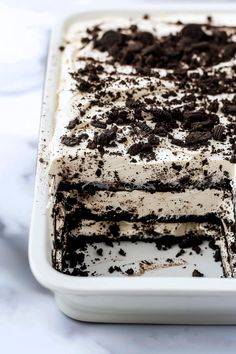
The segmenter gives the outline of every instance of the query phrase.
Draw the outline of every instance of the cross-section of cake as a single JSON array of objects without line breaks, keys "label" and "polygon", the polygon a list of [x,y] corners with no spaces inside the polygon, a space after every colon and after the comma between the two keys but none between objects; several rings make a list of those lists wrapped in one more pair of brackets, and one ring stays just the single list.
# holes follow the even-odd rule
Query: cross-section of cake
[{"label": "cross-section of cake", "polygon": [[54,268],[68,274],[87,275],[82,250],[85,243],[128,240],[133,241],[153,241],[162,244],[205,238],[211,240],[220,252],[225,276],[232,277],[236,275],[234,202],[236,149],[235,135],[236,131],[236,27],[220,24],[209,18],[202,23],[171,21],[145,17],[130,20],[115,18],[73,24],[68,30],[60,48],[62,60],[54,134],[50,147],[51,151],[49,167],[50,183],[49,220],[53,244],[52,258]]}]

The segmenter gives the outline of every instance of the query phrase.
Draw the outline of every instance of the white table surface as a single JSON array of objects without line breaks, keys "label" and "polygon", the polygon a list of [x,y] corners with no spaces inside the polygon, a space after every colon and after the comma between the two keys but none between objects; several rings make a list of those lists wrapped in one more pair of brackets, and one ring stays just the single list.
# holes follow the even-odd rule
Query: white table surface
[{"label": "white table surface", "polygon": [[[109,325],[80,323],[67,318],[58,310],[52,294],[40,286],[33,277],[29,268],[27,253],[28,231],[32,204],[38,129],[47,38],[55,17],[59,16],[69,1],[49,0],[45,1],[13,0],[0,1],[0,115],[1,119],[0,138],[0,353],[5,354],[22,353],[33,354],[109,354],[156,353],[223,354],[236,353],[236,327],[190,326],[126,325]],[[93,0],[75,1],[79,8],[93,7]]]}]

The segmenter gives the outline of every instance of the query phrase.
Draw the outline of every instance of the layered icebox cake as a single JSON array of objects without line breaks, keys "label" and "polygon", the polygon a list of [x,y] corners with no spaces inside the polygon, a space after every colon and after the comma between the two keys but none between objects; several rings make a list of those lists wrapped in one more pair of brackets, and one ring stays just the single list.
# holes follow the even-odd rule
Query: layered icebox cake
[{"label": "layered icebox cake", "polygon": [[150,276],[155,269],[176,268],[188,269],[191,259],[195,256],[190,276],[206,276],[208,264],[199,270],[196,264],[207,255],[212,269],[217,269],[217,276],[234,277],[236,273],[235,219],[234,206],[236,147],[235,135],[236,131],[236,23],[226,23],[211,17],[145,17],[129,19],[115,17],[72,24],[67,30],[58,52],[61,56],[61,64],[54,132],[50,146],[49,174],[50,178],[49,224],[53,242],[52,259],[53,267],[62,273],[81,276],[109,274],[118,275],[141,275],[148,272]]}]

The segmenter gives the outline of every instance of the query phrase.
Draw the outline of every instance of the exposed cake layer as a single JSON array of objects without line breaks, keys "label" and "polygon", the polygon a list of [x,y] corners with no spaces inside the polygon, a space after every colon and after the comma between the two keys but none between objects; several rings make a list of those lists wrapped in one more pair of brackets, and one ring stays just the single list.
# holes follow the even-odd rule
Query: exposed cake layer
[{"label": "exposed cake layer", "polygon": [[[67,247],[68,237],[81,235],[79,237],[93,235],[96,240],[103,240],[112,236],[114,240],[121,238],[122,239],[149,239],[156,236],[155,231],[160,236],[167,235],[176,235],[183,236],[189,234],[192,229],[192,234],[198,236],[206,232],[206,235],[213,237],[223,245],[227,244],[228,252],[222,253],[222,258],[228,273],[232,272],[232,265],[234,261],[234,254],[231,248],[235,241],[234,232],[234,217],[232,195],[230,191],[207,189],[202,191],[193,189],[182,192],[159,192],[151,193],[143,191],[121,192],[99,191],[92,195],[82,194],[75,190],[68,192],[59,192],[58,201],[53,212],[55,224],[54,225],[54,236],[55,244],[60,248]],[[186,223],[187,220],[196,222],[194,224]],[[181,228],[180,222],[185,222]],[[206,221],[209,223],[198,224]],[[136,232],[130,235],[136,228]],[[141,224],[144,228],[142,232]],[[146,232],[148,236],[143,236]]]}]

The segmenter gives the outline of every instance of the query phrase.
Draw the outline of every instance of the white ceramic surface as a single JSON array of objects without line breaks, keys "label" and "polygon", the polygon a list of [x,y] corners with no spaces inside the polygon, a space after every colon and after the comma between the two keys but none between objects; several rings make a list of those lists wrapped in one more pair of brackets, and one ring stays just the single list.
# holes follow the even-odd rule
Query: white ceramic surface
[{"label": "white ceramic surface", "polygon": [[[48,188],[48,178],[46,164],[38,163],[36,178],[35,194],[30,236],[29,253],[31,269],[35,276],[41,284],[55,292],[58,306],[70,317],[84,321],[105,322],[152,323],[167,323],[236,324],[236,283],[234,279],[209,278],[157,277],[152,276],[142,277],[109,277],[105,276],[99,277],[73,277],[59,273],[52,268],[50,262],[50,248],[46,211]],[[147,10],[143,8],[136,11],[127,10],[85,13],[63,19],[55,29],[52,36],[42,113],[41,128],[39,146],[39,157],[47,162],[49,152],[47,147],[52,135],[54,113],[56,98],[56,90],[58,83],[58,74],[60,67],[60,57],[58,49],[63,31],[74,21],[81,21],[92,18],[99,20],[99,16],[131,16],[142,15]],[[171,14],[172,10],[151,9],[153,15],[163,16]],[[226,11],[224,17],[231,16]],[[158,275],[158,272],[151,275]],[[208,15],[207,10],[204,15]],[[213,14],[217,15],[217,10]]]}]

